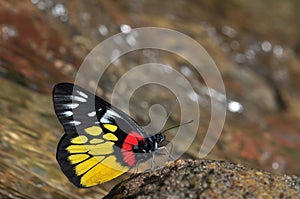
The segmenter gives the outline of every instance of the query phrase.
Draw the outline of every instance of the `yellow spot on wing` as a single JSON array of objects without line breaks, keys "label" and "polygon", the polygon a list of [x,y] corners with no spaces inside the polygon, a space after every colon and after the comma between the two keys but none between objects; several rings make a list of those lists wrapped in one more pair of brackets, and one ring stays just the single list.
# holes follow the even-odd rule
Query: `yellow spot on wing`
[{"label": "yellow spot on wing", "polygon": [[82,185],[87,187],[97,185],[95,184],[100,184],[115,178],[121,175],[129,170],[129,168],[121,165],[117,160],[115,156],[109,156],[82,176],[81,181]]},{"label": "yellow spot on wing", "polygon": [[107,129],[112,132],[115,132],[117,130],[117,126],[112,124],[104,124],[103,126]]},{"label": "yellow spot on wing", "polygon": [[76,155],[71,155],[67,158],[70,160],[72,164],[75,164],[81,162],[86,159],[90,157],[89,155],[85,154],[74,154]]},{"label": "yellow spot on wing", "polygon": [[86,127],[85,132],[89,134],[89,135],[96,136],[100,135],[102,133],[102,129],[98,126],[93,126],[88,128],[87,129]]},{"label": "yellow spot on wing", "polygon": [[90,141],[91,144],[96,144],[104,142],[104,140],[103,139],[95,138],[91,140]]},{"label": "yellow spot on wing", "polygon": [[76,175],[81,175],[86,172],[97,164],[102,160],[104,159],[104,156],[101,157],[99,156],[95,157],[93,157],[79,164],[75,167]]},{"label": "yellow spot on wing", "polygon": [[71,142],[71,143],[76,144],[83,144],[87,142],[88,140],[89,139],[85,136],[83,135],[79,135],[81,136],[78,136],[72,139]]},{"label": "yellow spot on wing", "polygon": [[88,152],[89,148],[92,148],[90,147],[94,145],[71,145],[67,147],[66,150],[70,153],[84,153]]},{"label": "yellow spot on wing", "polygon": [[118,139],[115,135],[111,133],[108,133],[104,135],[103,138],[107,139],[108,140],[115,141],[119,140]]},{"label": "yellow spot on wing", "polygon": [[109,141],[99,144],[95,145],[90,149],[89,154],[94,155],[104,155],[113,153],[113,147],[114,143]]}]

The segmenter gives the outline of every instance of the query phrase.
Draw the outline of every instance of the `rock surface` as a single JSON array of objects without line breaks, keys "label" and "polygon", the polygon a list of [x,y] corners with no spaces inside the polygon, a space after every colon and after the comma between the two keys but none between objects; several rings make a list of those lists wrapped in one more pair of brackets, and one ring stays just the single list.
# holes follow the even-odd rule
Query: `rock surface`
[{"label": "rock surface", "polygon": [[179,160],[169,164],[164,168],[153,171],[135,175],[131,178],[120,183],[105,197],[108,198],[300,198],[300,178],[296,176],[280,175],[270,173],[255,169],[248,168],[242,165],[232,163],[227,161],[207,160]]}]

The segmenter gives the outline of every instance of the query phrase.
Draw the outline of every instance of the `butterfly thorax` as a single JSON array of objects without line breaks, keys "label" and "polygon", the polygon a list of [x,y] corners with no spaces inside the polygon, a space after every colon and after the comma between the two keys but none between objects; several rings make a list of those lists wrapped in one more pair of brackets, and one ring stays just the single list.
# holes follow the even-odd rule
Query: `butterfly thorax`
[{"label": "butterfly thorax", "polygon": [[138,145],[137,145],[133,147],[133,151],[136,153],[150,153],[155,151],[159,149],[160,148],[160,144],[165,140],[165,136],[161,134],[156,134],[150,137],[146,138],[139,140]]}]

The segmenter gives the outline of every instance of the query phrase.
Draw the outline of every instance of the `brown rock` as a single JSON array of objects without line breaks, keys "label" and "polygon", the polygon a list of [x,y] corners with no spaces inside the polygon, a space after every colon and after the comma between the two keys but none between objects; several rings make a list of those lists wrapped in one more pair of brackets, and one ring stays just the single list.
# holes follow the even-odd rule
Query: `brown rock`
[{"label": "brown rock", "polygon": [[165,167],[157,170],[136,175],[129,179],[122,182],[112,189],[112,190],[105,198],[295,198],[300,197],[300,178],[296,176],[280,175],[276,175],[271,173],[249,168],[239,164],[235,164],[227,161],[207,160],[179,160],[169,164]]}]

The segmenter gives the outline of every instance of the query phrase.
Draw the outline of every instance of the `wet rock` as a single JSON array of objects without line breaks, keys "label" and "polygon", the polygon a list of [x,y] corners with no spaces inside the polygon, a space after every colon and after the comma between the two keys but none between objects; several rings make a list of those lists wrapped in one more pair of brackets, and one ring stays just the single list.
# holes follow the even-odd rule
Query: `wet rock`
[{"label": "wet rock", "polygon": [[278,175],[263,171],[249,168],[239,164],[235,164],[227,161],[207,160],[179,160],[169,164],[165,167],[157,170],[136,175],[129,179],[118,184],[105,198],[295,198],[300,197],[300,178],[296,176]]}]

